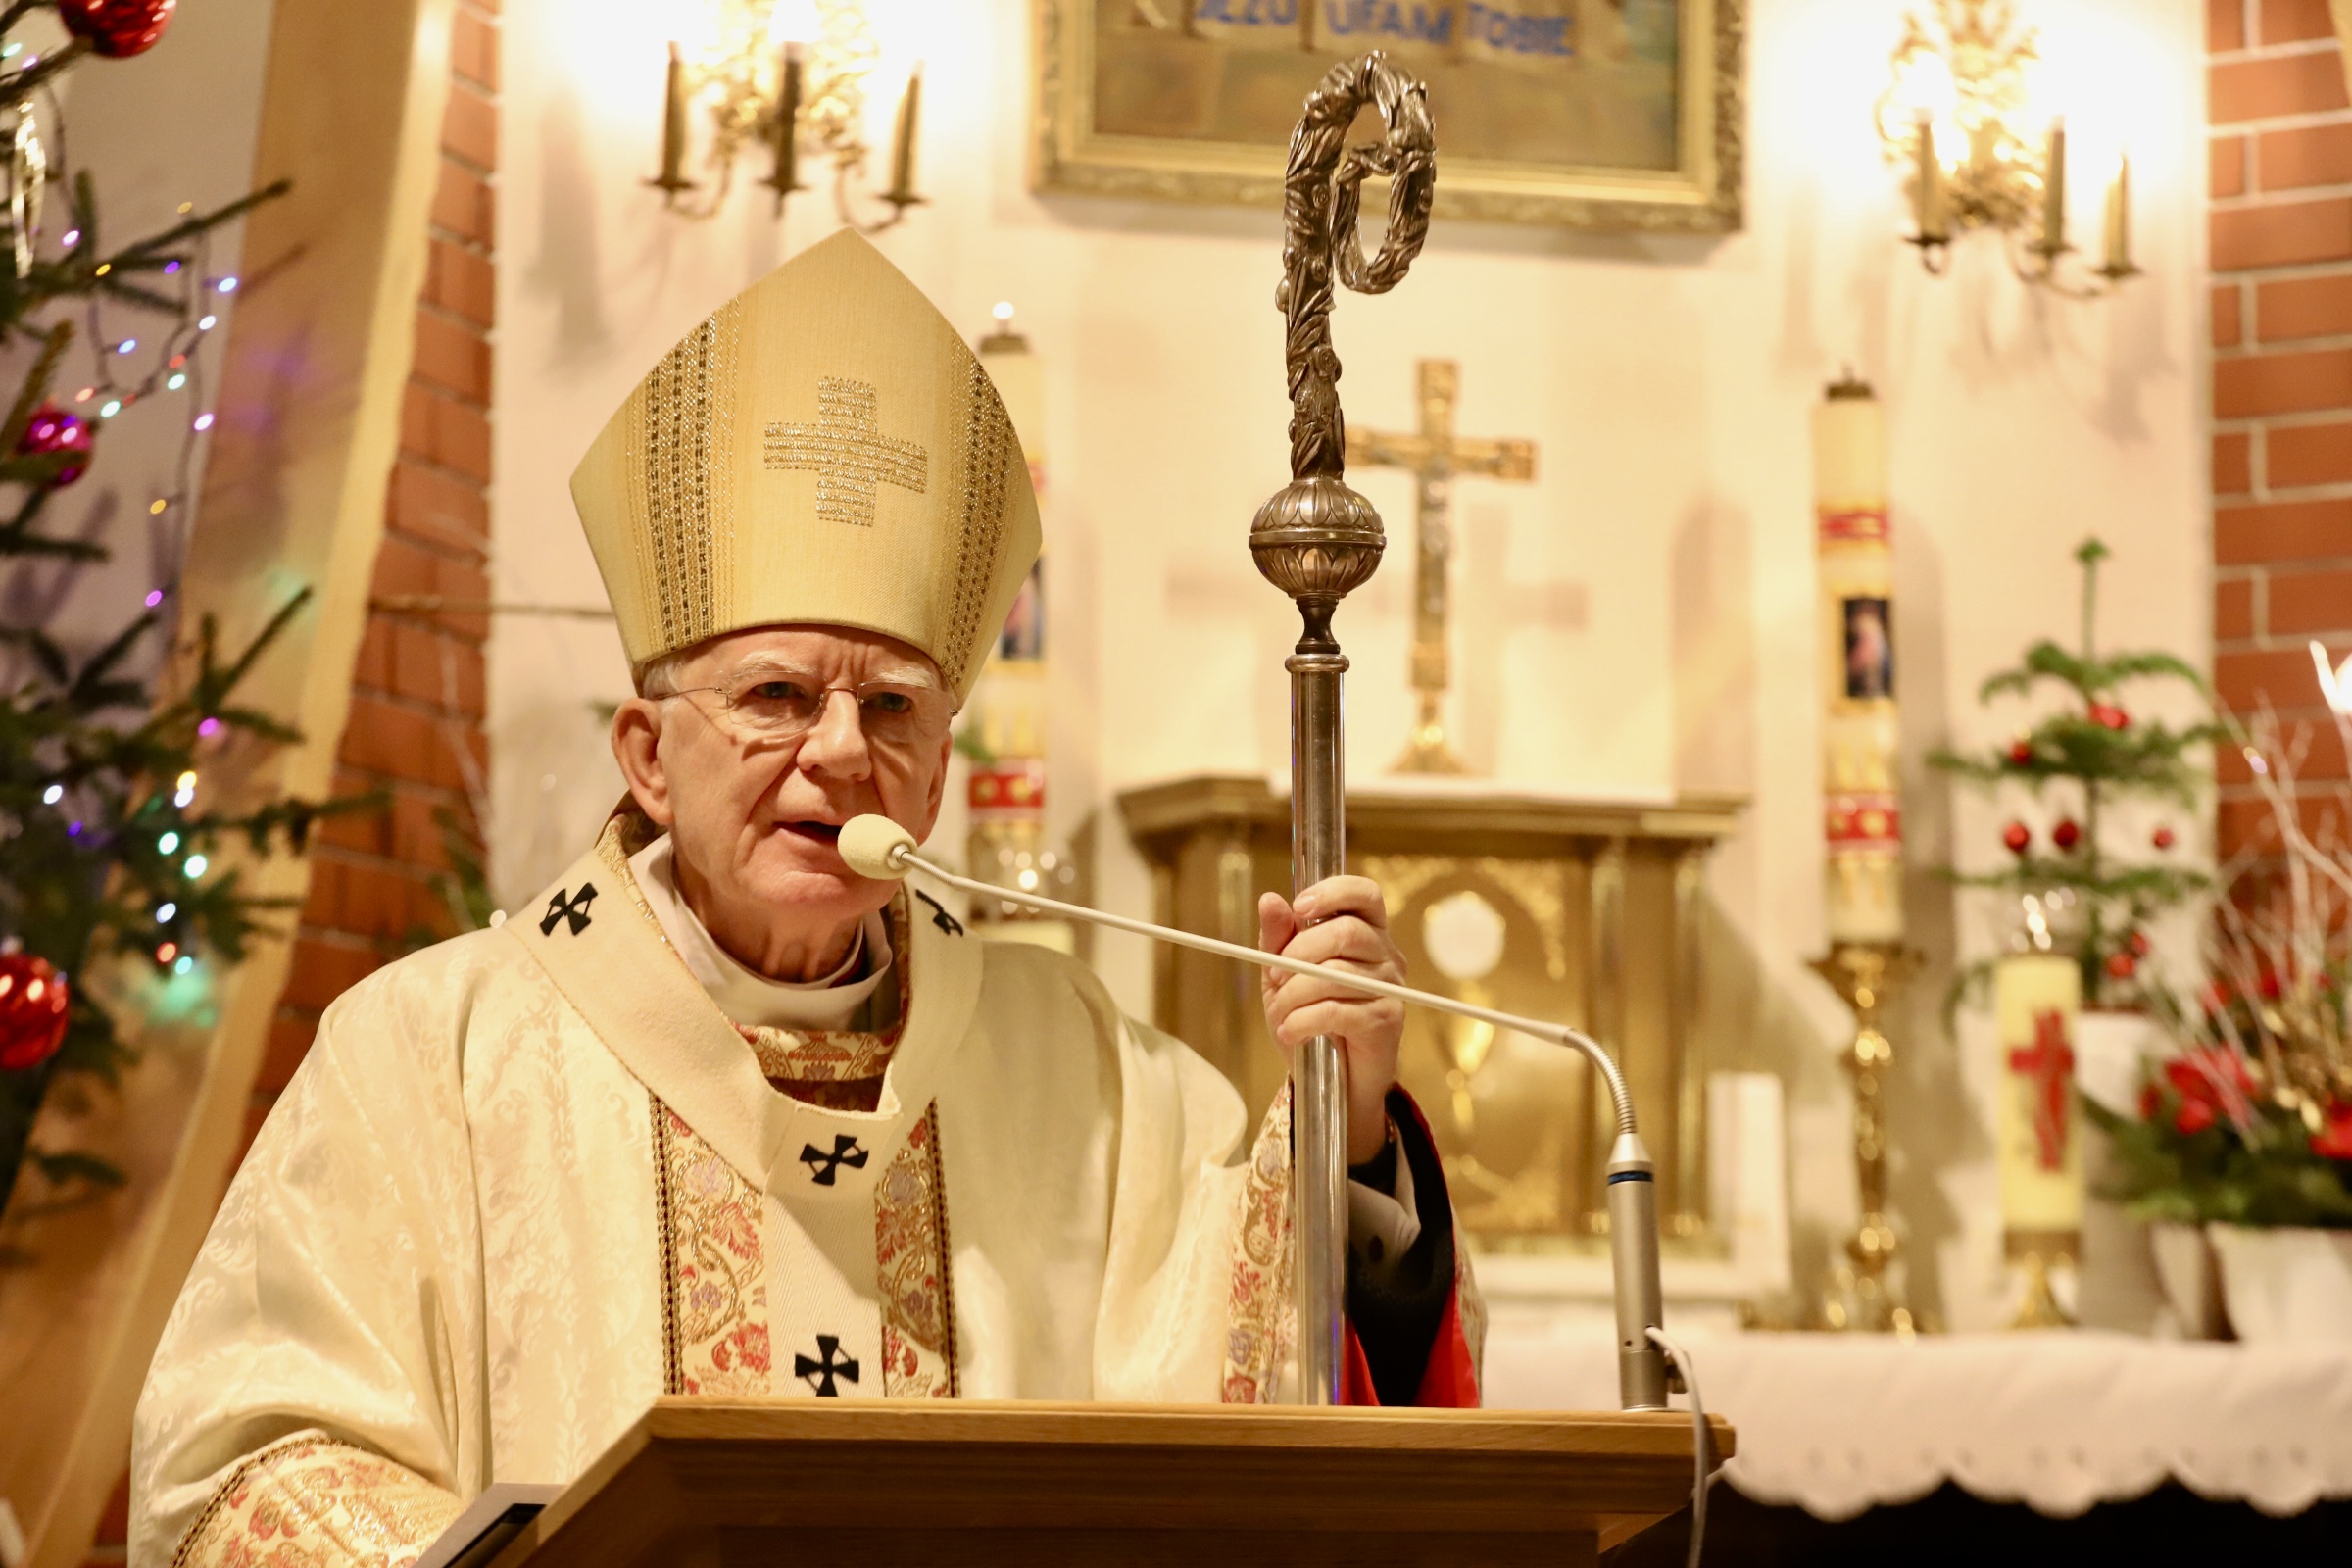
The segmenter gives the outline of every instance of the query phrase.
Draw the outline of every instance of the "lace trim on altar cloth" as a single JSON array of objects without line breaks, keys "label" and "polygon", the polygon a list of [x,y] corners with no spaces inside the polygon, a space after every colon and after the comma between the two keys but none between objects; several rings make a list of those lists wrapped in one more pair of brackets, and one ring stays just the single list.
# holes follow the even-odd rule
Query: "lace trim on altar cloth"
[{"label": "lace trim on altar cloth", "polygon": [[[762,1198],[675,1113],[653,1099],[657,1200],[663,1268],[664,1390],[671,1395],[757,1396],[771,1393],[771,1350],[760,1229]],[[875,1189],[876,1260],[885,1364],[884,1396],[894,1398],[956,1397],[957,1392],[952,1264],[937,1110],[933,1104],[916,1125]]]},{"label": "lace trim on altar cloth", "polygon": [[318,1568],[329,1564],[368,1568],[409,1568],[462,1510],[459,1498],[389,1459],[309,1431],[289,1437],[245,1458],[209,1500],[172,1559],[172,1568]]},{"label": "lace trim on altar cloth", "polygon": [[1257,1405],[1274,1401],[1283,1369],[1291,1355],[1297,1326],[1290,1286],[1292,1258],[1290,1203],[1291,1090],[1287,1082],[1268,1108],[1251,1153],[1243,1188],[1230,1293],[1222,1402]]}]

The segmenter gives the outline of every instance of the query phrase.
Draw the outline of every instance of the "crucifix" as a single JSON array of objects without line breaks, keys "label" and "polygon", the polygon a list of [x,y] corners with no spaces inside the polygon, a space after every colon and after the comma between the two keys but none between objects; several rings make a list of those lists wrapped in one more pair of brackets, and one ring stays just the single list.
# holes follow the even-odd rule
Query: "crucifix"
[{"label": "crucifix", "polygon": [[1452,482],[1458,475],[1525,482],[1534,479],[1536,448],[1530,440],[1458,438],[1453,431],[1459,376],[1456,362],[1425,359],[1417,365],[1420,418],[1418,434],[1394,434],[1348,427],[1347,461],[1353,466],[1396,467],[1411,471],[1417,478],[1417,546],[1410,675],[1418,700],[1418,715],[1410,741],[1393,770],[1400,773],[1462,774],[1468,771],[1446,739],[1443,710],[1449,679],[1448,615],[1448,572],[1452,544],[1450,517]]}]

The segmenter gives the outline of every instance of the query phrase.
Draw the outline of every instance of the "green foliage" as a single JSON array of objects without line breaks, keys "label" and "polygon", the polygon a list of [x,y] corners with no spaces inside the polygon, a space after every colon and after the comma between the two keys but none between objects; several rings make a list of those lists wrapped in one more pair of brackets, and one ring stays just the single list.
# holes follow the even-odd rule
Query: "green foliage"
[{"label": "green foliage", "polygon": [[[188,647],[162,647],[169,623],[152,611],[137,615],[96,650],[78,657],[42,624],[0,624],[0,933],[75,981],[64,1044],[45,1064],[0,1075],[0,1205],[5,1205],[21,1166],[39,1173],[53,1201],[121,1179],[108,1163],[85,1152],[32,1146],[30,1132],[45,1095],[114,1082],[134,1054],[133,1020],[113,1016],[81,980],[94,964],[125,957],[170,971],[177,960],[215,966],[236,963],[282,902],[253,896],[239,870],[216,866],[222,850],[302,849],[320,815],[359,804],[281,801],[223,810],[180,783],[233,747],[251,751],[300,739],[290,726],[238,697],[256,664],[309,603],[308,589],[292,594],[249,642],[224,654],[214,618],[203,617]],[[73,246],[36,256],[21,276],[0,247],[0,344],[36,341],[41,347],[0,424],[0,489],[14,496],[0,511],[0,564],[68,564],[105,561],[104,544],[44,531],[61,470],[97,455],[18,451],[75,335],[66,315],[116,304],[175,317],[192,343],[190,293],[204,235],[288,188],[282,182],[115,250],[104,247],[94,183],[81,172],[65,184]],[[81,52],[69,49],[0,81],[13,102]],[[160,700],[146,668],[170,662],[174,684]],[[1,34],[25,13],[21,4],[0,18]],[[157,284],[179,275],[177,300]]]},{"label": "green foliage", "polygon": [[[2132,715],[2123,709],[2126,690],[2152,682],[2184,685],[2209,702],[2203,677],[2183,661],[2164,651],[2098,652],[2095,641],[2096,568],[2111,552],[2090,537],[2074,552],[2082,571],[2080,648],[2072,651],[2046,638],[2030,646],[2018,666],[1993,673],[1979,689],[1982,702],[2056,699],[2008,745],[1980,751],[1939,750],[1929,757],[1933,766],[1990,794],[2016,791],[2081,812],[2078,841],[2070,848],[2029,849],[1998,871],[1944,874],[1957,885],[1994,892],[2013,904],[2062,888],[2074,894],[2082,913],[2082,931],[2073,943],[2087,1005],[2116,1004],[2141,1000],[2149,989],[2138,950],[2148,921],[2210,887],[2210,877],[2184,864],[2121,860],[2106,842],[2109,807],[2121,799],[2148,799],[2194,810],[2208,780],[2202,758],[2228,731],[2218,722],[2202,721],[2181,727]],[[1981,964],[1954,985],[1954,1003],[1976,995],[1989,967]]]},{"label": "green foliage", "polygon": [[2109,1136],[2113,1178],[2101,1186],[2101,1196],[2122,1201],[2133,1218],[2200,1224],[2214,1222],[2262,1227],[2352,1227],[2352,1188],[2346,1185],[2346,1163],[2315,1153],[2306,1124],[2271,1103],[2257,1101],[2243,1128],[2225,1118],[2184,1134],[2177,1122],[2183,1101],[2176,1087],[2152,1085],[2144,1117],[2122,1116],[2086,1097],[2082,1101],[2086,1115]]}]

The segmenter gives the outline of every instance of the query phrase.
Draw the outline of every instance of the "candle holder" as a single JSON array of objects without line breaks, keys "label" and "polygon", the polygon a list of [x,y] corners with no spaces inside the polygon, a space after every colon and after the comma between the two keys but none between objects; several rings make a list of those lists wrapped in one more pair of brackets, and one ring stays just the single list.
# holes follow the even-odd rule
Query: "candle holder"
[{"label": "candle holder", "polygon": [[2031,73],[2039,63],[2037,33],[2018,20],[2015,0],[1936,0],[1931,23],[1911,13],[1892,57],[1892,80],[1877,106],[1877,127],[1889,162],[1910,169],[1908,191],[1915,232],[1906,237],[1931,274],[1944,274],[1955,238],[1983,228],[2001,234],[2012,270],[2020,280],[2075,300],[2104,297],[2141,270],[2131,258],[2129,159],[2119,154],[2106,192],[2104,247],[2099,265],[2076,269],[2063,265],[2078,252],[2067,236],[2068,133],[2063,120],[2052,120],[2037,147],[2025,125]]},{"label": "candle holder", "polygon": [[1857,1030],[1844,1058],[1854,1084],[1854,1152],[1861,1212],[1858,1228],[1845,1244],[1846,1261],[1837,1266],[1819,1306],[1818,1327],[1835,1332],[1884,1332],[1908,1337],[1924,1329],[1893,1270],[1900,1241],[1889,1216],[1886,1190],[1885,1076],[1891,1062],[1891,1044],[1880,1024],[1894,995],[1918,970],[1921,956],[1897,943],[1839,943],[1810,964],[1854,1010]]},{"label": "candle holder", "polygon": [[[756,145],[768,153],[771,170],[759,183],[773,193],[775,216],[781,220],[789,196],[809,189],[800,179],[804,152],[832,159],[835,209],[844,224],[869,235],[896,226],[926,200],[915,188],[914,168],[920,110],[922,65],[911,66],[897,107],[887,187],[876,198],[890,210],[869,222],[856,213],[872,154],[863,137],[868,86],[881,58],[862,0],[815,0],[816,38],[787,39],[777,30],[773,0],[719,0],[715,44],[690,53],[673,40],[666,76],[660,172],[646,182],[663,192],[665,208],[693,220],[710,219],[726,204],[738,156]],[[716,175],[709,190],[687,175],[692,111],[699,103],[710,111],[710,142],[703,161]]]}]

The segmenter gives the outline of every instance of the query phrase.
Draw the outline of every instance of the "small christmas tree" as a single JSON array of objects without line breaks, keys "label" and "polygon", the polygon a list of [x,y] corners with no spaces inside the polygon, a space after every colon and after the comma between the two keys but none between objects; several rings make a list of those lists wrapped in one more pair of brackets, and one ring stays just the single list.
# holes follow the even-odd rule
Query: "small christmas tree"
[{"label": "small christmas tree", "polygon": [[[2135,718],[2123,705],[2123,688],[2136,682],[2182,683],[2204,698],[2206,687],[2197,672],[2174,655],[2158,652],[2098,653],[2095,637],[2097,570],[2109,552],[2096,538],[2086,538],[2074,554],[2082,571],[2080,650],[2071,652],[2046,639],[2030,647],[2020,666],[1992,674],[1980,689],[1982,703],[2033,696],[2054,685],[2066,700],[2004,747],[1981,753],[1936,752],[1931,763],[1991,792],[2022,784],[2038,799],[2060,794],[2046,850],[2022,818],[2009,820],[2002,835],[2014,864],[1985,873],[1951,873],[1958,885],[1994,890],[2021,906],[2031,897],[2048,924],[2051,943],[2081,962],[2085,1006],[2132,1005],[2144,996],[2149,921],[2209,884],[2203,873],[2170,858],[2132,860],[2116,848],[2110,810],[2122,798],[2156,799],[2193,809],[2206,776],[2192,756],[2223,733],[2210,721],[2176,730],[2159,719]],[[2179,840],[2170,824],[2154,828],[2150,847],[2162,858]],[[1983,981],[1989,961],[1962,975],[1963,989]]]},{"label": "small christmas tree", "polygon": [[[0,1208],[24,1169],[67,1193],[76,1184],[117,1180],[111,1167],[83,1152],[33,1144],[34,1115],[49,1092],[115,1077],[134,1053],[126,1028],[80,979],[92,964],[124,958],[145,967],[155,990],[209,983],[203,967],[238,960],[266,909],[215,861],[225,842],[301,844],[321,808],[292,801],[227,810],[209,798],[201,770],[233,746],[273,746],[299,737],[235,698],[244,677],[309,596],[296,593],[243,650],[224,655],[210,615],[180,644],[173,582],[156,583],[122,629],[84,653],[39,620],[0,622]],[[79,60],[140,54],[162,35],[174,0],[20,0],[0,16],[0,103],[16,106],[13,139],[0,150],[8,185],[0,227],[0,342],[40,345],[0,428],[0,485],[18,498],[0,511],[0,564],[33,571],[107,559],[102,543],[44,530],[49,504],[90,467],[107,422],[140,400],[201,391],[201,348],[234,280],[209,273],[205,236],[285,186],[264,190],[122,248],[102,245],[94,190],[86,172],[72,176],[66,223],[49,243],[39,222],[48,169],[30,93]],[[33,12],[54,9],[74,41],[39,58],[9,36]],[[65,403],[49,396],[74,339],[72,316],[87,319],[88,382]],[[104,329],[108,306],[163,318],[146,359],[133,361],[136,339]],[[185,522],[186,495],[158,497],[147,515]],[[191,444],[213,421],[198,406],[183,427]],[[154,667],[171,665],[171,689],[159,696]]]}]

